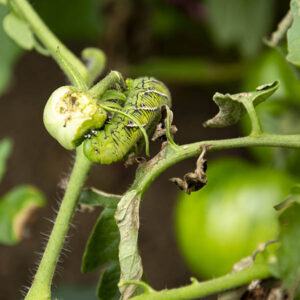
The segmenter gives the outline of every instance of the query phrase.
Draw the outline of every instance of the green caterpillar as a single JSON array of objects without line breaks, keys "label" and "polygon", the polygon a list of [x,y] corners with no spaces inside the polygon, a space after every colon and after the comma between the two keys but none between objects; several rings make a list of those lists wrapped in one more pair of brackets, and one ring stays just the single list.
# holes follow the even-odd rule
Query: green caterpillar
[{"label": "green caterpillar", "polygon": [[[156,124],[160,118],[162,105],[166,105],[171,106],[171,99],[170,94],[166,86],[161,82],[152,77],[143,77],[135,79],[127,79],[126,82],[128,89],[125,93],[126,97],[126,101],[120,113],[115,113],[110,121],[108,121],[103,130],[98,131],[85,140],[83,146],[86,157],[91,161],[104,164],[109,164],[121,160],[130,152],[131,152],[142,137],[142,130],[132,119],[137,120],[143,128],[149,132]],[[124,113],[133,117],[131,118],[124,116]]]}]

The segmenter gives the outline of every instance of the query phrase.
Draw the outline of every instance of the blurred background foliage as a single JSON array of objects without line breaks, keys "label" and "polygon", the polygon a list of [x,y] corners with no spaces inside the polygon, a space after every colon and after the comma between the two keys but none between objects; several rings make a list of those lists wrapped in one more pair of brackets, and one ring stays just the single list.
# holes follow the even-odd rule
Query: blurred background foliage
[{"label": "blurred background foliage", "polygon": [[[281,84],[279,90],[272,98],[257,108],[265,132],[296,133],[300,127],[299,109],[300,101],[300,87],[297,72],[285,59],[286,46],[276,49],[267,48],[262,39],[269,36],[289,8],[289,1],[271,0],[109,0],[32,0],[31,3],[54,33],[78,55],[84,47],[95,46],[104,50],[108,58],[107,70],[118,69],[127,76],[153,75],[165,82],[172,90],[176,125],[181,129],[177,135],[177,143],[185,143],[205,139],[235,137],[250,132],[247,118],[238,126],[226,129],[202,129],[200,124],[214,114],[217,109],[211,101],[213,92],[236,92],[252,90],[258,85],[279,79]],[[50,138],[42,127],[42,110],[48,95],[58,86],[64,84],[64,78],[53,62],[32,52],[26,53],[11,41],[0,26],[0,138],[11,135],[16,145],[7,177],[0,188],[3,193],[17,184],[29,181],[38,186],[46,193],[50,208],[61,194],[55,187],[61,175],[69,165],[69,155]],[[146,272],[155,288],[178,286],[188,282],[190,273],[177,252],[172,231],[172,207],[177,194],[174,187],[172,193],[166,181],[159,186],[155,185],[143,203],[142,219],[143,225],[140,241]],[[37,258],[31,253],[39,247],[40,242],[37,237],[23,242],[14,251],[4,245],[0,250],[3,254],[3,265],[0,275],[6,276],[10,284],[0,284],[0,299],[19,299],[19,287],[26,282],[31,264]],[[272,149],[254,149],[226,151],[210,156],[237,155],[256,163],[279,169],[297,177],[300,173],[298,166],[300,155],[295,150]],[[79,217],[80,224],[86,222],[86,226],[80,227],[78,239],[72,242],[69,248],[75,247],[74,254],[70,256],[63,278],[57,280],[59,285],[65,280],[71,283],[96,285],[96,277],[75,277],[80,268],[80,258],[93,222],[97,216],[96,212],[93,216]],[[92,175],[89,183],[121,194],[131,182],[135,168],[125,170],[121,164],[115,164],[109,169],[100,165]],[[182,173],[194,167],[194,161],[173,168],[161,177],[162,182],[176,173]],[[49,223],[44,226],[42,218],[32,230],[33,234],[49,228]],[[9,272],[4,261],[14,253],[15,257]],[[0,21],[8,13],[8,9],[0,3]],[[71,289],[67,288],[58,291],[58,295],[65,295]],[[41,216],[53,218],[53,214],[50,209]],[[63,299],[76,299],[71,294]],[[20,275],[15,275],[16,268],[20,268]],[[16,174],[18,168],[24,171]],[[94,299],[85,295],[84,299]],[[153,201],[153,198],[166,201]],[[159,149],[157,144],[153,149]],[[160,265],[165,266],[161,271]]]}]

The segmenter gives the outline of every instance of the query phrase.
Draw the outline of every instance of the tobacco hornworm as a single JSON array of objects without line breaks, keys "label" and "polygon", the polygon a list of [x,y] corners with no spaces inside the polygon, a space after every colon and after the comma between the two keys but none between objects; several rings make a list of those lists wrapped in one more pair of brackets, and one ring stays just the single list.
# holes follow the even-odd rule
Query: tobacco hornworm
[{"label": "tobacco hornworm", "polygon": [[124,94],[126,95],[126,100],[122,109],[114,114],[111,120],[107,122],[103,129],[99,131],[89,139],[85,140],[83,146],[85,154],[89,160],[104,164],[109,164],[123,159],[135,146],[142,136],[143,133],[140,126],[149,132],[160,119],[161,109],[163,105],[171,106],[171,99],[170,94],[166,86],[161,82],[152,77],[142,77],[135,79],[127,79],[126,82],[128,89]]}]

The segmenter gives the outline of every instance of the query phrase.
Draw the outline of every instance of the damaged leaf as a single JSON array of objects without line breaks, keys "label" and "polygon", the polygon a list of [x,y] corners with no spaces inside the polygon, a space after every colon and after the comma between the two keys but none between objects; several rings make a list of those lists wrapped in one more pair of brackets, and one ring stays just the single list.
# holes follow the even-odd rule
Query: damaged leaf
[{"label": "damaged leaf", "polygon": [[201,154],[198,159],[196,163],[196,168],[194,172],[190,172],[184,175],[183,179],[179,178],[171,178],[170,181],[174,183],[182,190],[189,194],[192,192],[197,191],[206,185],[207,181],[206,168],[207,170],[207,161],[204,157],[206,153],[206,151],[208,147],[204,146],[205,147],[201,147]]},{"label": "damaged leaf", "polygon": [[[119,257],[121,272],[120,285],[123,282],[132,280],[137,281],[141,279],[143,271],[141,260],[138,249],[138,241],[139,219],[139,207],[141,196],[136,190],[129,190],[122,198],[118,204],[117,210],[115,216],[120,233]],[[120,288],[121,294],[121,299],[129,299],[137,287],[133,285],[127,285]]]},{"label": "damaged leaf", "polygon": [[294,296],[298,294],[299,296],[300,288],[300,257],[299,253],[300,245],[300,205],[298,202],[294,202],[294,203],[285,208],[281,214],[279,219],[280,223],[279,246],[277,250],[277,258],[276,262],[270,265],[271,271],[275,277],[282,279],[285,286],[288,290],[290,299],[294,299]]},{"label": "damaged leaf", "polygon": [[235,94],[227,94],[215,93],[213,97],[213,101],[218,105],[219,111],[217,115],[203,124],[206,127],[224,127],[233,125],[237,123],[241,118],[246,111],[248,111],[249,107],[250,106],[254,107],[264,101],[268,98],[276,91],[279,86],[279,81],[274,81],[273,83],[264,85],[257,87],[255,91],[251,92],[247,92]]},{"label": "damaged leaf", "polygon": [[154,141],[162,137],[167,137],[168,134],[167,131],[169,127],[169,134],[172,139],[178,130],[176,126],[171,124],[173,123],[173,113],[167,106],[163,106],[162,109],[162,115],[161,120],[162,120],[157,126],[151,140]]},{"label": "damaged leaf", "polygon": [[44,206],[45,202],[45,199],[42,193],[37,189],[31,186],[23,185],[15,188],[3,196],[0,200],[0,243],[8,245],[13,245],[19,242],[23,238],[25,231],[26,227],[32,220],[34,211],[38,208]]}]

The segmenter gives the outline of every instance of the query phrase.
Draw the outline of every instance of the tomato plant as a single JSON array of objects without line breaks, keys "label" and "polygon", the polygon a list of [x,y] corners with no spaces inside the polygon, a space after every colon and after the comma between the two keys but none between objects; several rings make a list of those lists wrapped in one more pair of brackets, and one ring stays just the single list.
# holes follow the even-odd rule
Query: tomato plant
[{"label": "tomato plant", "polygon": [[[97,22],[98,0],[44,1],[44,5],[32,5],[30,0],[0,0],[0,16],[3,20],[0,33],[0,93],[4,91],[11,74],[10,67],[23,52],[31,50],[53,58],[69,82],[55,88],[46,105],[43,116],[44,124],[48,132],[64,149],[76,152],[72,171],[60,182],[65,191],[55,215],[55,219],[30,287],[24,294],[25,300],[49,300],[53,298],[52,289],[54,276],[75,211],[92,211],[96,205],[102,208],[86,245],[81,263],[82,273],[102,270],[96,292],[99,300],[170,300],[193,299],[226,292],[242,291],[241,299],[253,299],[252,295],[261,289],[266,299],[295,299],[300,293],[300,186],[293,186],[295,179],[279,169],[286,169],[299,175],[298,167],[300,143],[299,102],[300,86],[295,70],[300,64],[300,0],[290,0],[291,5],[275,32],[270,32],[274,0],[141,1],[101,1],[101,9],[111,17],[103,22]],[[180,195],[176,209],[176,232],[182,252],[191,269],[202,278],[220,277],[201,282],[194,278],[187,286],[157,291],[147,282],[139,249],[139,209],[144,196],[154,180],[171,166],[192,157],[197,157],[195,170],[170,180],[189,195]],[[173,122],[179,99],[183,109],[178,109],[185,118],[188,130],[181,128],[186,136],[193,131],[203,137],[198,131],[199,116],[209,105],[203,101],[198,101],[197,106],[192,103],[194,93],[190,85],[176,101],[176,89],[167,87],[171,81],[207,85],[241,82],[248,72],[246,89],[223,93],[215,92],[212,98],[218,108],[217,114],[203,123],[204,127],[220,128],[238,124],[246,114],[249,118],[249,129],[244,136],[212,138],[181,145],[175,138],[177,129]],[[30,221],[33,208],[44,205],[43,193],[29,185],[22,185],[1,197],[0,208],[0,242],[10,246],[18,243],[23,236],[25,225]],[[20,92],[22,103],[16,110],[0,109],[3,115],[13,110],[3,130],[5,134],[16,125],[22,126],[22,138],[37,149],[35,163],[43,163],[47,156],[44,152],[47,147],[38,147],[39,137],[30,129],[30,139],[23,134],[34,112],[41,125],[42,116],[26,102],[35,93],[40,94],[39,78],[33,75],[33,94],[26,89]],[[116,163],[122,168],[122,161],[126,166],[138,163],[132,183],[129,187],[123,175],[119,180],[128,188],[118,195],[120,186],[112,183],[112,195],[94,187],[85,187],[91,169],[96,163],[102,165]],[[64,37],[63,32],[76,31],[88,38],[101,33],[96,26],[101,23],[105,27],[105,39],[111,66],[122,71],[107,70],[105,52],[96,48],[85,48],[78,58],[58,37]],[[207,152],[244,147],[268,148],[256,152],[260,167],[237,158],[211,162]],[[3,174],[11,146],[10,138],[0,141],[0,180]],[[260,254],[248,257],[247,264],[231,273],[232,265],[243,257],[251,254],[259,245],[273,238],[271,249],[268,242],[259,250]],[[264,35],[270,35],[266,42],[273,50],[261,55],[253,66],[244,63],[258,54],[263,45],[261,41]],[[53,7],[55,24],[63,23],[63,30],[52,27],[58,36],[52,32],[44,14]],[[156,154],[150,157],[150,137],[152,141],[159,140],[161,145]],[[76,21],[83,19],[84,3],[89,7],[86,27]],[[151,234],[160,236],[163,226],[154,231],[155,220],[151,218]],[[26,161],[28,152],[17,146],[22,160]],[[7,37],[25,51],[14,50]],[[38,172],[41,182],[47,182],[42,173]],[[101,169],[102,179],[110,175]],[[45,172],[51,172],[51,166],[43,168]],[[196,112],[196,125],[191,119]],[[163,211],[160,200],[157,210]],[[39,8],[43,18],[34,10]],[[55,154],[53,161],[60,162]],[[206,174],[207,160],[209,168]],[[213,61],[220,54],[220,59]]]}]

